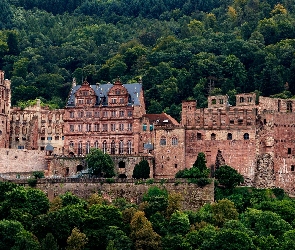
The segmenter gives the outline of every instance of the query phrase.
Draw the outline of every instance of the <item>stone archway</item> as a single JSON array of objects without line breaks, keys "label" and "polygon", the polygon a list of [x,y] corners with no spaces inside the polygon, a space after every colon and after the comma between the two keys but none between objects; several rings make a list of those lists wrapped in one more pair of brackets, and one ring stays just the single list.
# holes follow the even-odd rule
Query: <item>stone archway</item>
[{"label": "stone archway", "polygon": [[126,173],[126,163],[124,161],[120,161],[118,165],[119,169],[119,176],[117,177],[122,178],[127,178]]}]

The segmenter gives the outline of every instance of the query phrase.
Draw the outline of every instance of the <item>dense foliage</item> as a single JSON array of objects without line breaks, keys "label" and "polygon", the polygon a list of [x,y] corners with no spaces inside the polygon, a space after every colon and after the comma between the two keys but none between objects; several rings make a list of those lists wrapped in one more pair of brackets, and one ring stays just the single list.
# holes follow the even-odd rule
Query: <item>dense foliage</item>
[{"label": "dense foliage", "polygon": [[238,187],[240,188],[227,189],[216,187],[216,201],[211,204],[207,204],[196,211],[183,211],[181,204],[183,197],[178,193],[169,193],[165,188],[152,185],[144,195],[141,203],[137,205],[131,204],[122,198],[111,200],[105,199],[96,193],[86,200],[81,199],[70,193],[66,193],[57,197],[53,201],[49,202],[45,194],[40,190],[28,188],[11,183],[0,182],[0,245],[2,249],[42,250],[73,249],[119,249],[126,250],[143,249],[168,250],[175,249],[200,250],[229,249],[237,250],[244,249],[293,249],[295,238],[294,218],[295,214],[295,202],[284,194],[282,189],[261,189]]},{"label": "dense foliage", "polygon": [[150,178],[150,168],[149,164],[147,160],[143,160],[136,164],[134,168],[132,177],[136,179],[145,179]]},{"label": "dense foliage", "polygon": [[91,175],[94,175],[100,177],[105,177],[107,178],[115,176],[115,168],[114,163],[110,155],[103,153],[100,149],[92,148],[91,147],[90,152],[86,157],[85,159],[86,161],[88,166],[88,170]]},{"label": "dense foliage", "polygon": [[157,113],[165,111],[178,119],[182,100],[189,98],[197,98],[199,107],[204,107],[210,94],[229,94],[231,104],[235,104],[234,93],[255,91],[265,96],[275,95],[285,98],[295,95],[295,27],[295,8],[292,1],[284,0],[279,3],[272,0],[234,0],[221,1],[203,0],[172,0],[150,1],[126,0],[122,1],[112,0],[57,0],[53,1],[37,0],[1,0],[0,8],[0,68],[6,71],[6,77],[12,80],[12,103],[22,102],[39,97],[45,103],[63,108],[74,76],[79,84],[85,77],[91,83],[106,83],[120,76],[123,83],[142,80],[148,112]]}]

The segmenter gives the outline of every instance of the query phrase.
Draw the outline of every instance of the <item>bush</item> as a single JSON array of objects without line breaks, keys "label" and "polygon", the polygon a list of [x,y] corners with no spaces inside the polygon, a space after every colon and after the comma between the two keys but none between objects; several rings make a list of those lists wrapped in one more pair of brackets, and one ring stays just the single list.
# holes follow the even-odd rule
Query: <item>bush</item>
[{"label": "bush", "polygon": [[44,178],[44,172],[40,171],[35,171],[34,173],[33,171],[33,175],[36,179],[43,178]]},{"label": "bush", "polygon": [[234,169],[229,166],[225,165],[223,166],[222,166],[218,169],[215,172],[215,177],[219,182],[219,184],[223,185],[225,188],[232,189],[244,182],[244,179],[242,175],[237,172],[238,171]]},{"label": "bush", "polygon": [[32,178],[28,179],[28,185],[31,187],[36,187],[37,183],[37,179],[35,178]]},{"label": "bush", "polygon": [[136,164],[134,168],[132,177],[136,179],[146,179],[150,177],[150,169],[149,164],[147,160],[143,160],[138,163],[140,164]]}]

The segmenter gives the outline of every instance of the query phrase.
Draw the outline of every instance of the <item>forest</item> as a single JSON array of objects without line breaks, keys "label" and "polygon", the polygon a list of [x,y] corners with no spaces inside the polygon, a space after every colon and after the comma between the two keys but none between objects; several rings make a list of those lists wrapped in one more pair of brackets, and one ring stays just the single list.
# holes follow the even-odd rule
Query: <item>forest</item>
[{"label": "forest", "polygon": [[286,195],[282,189],[260,189],[241,187],[226,189],[217,185],[215,191],[215,202],[205,205],[196,211],[185,211],[181,209],[182,196],[178,193],[169,192],[165,189],[165,185],[155,186],[150,180],[148,190],[143,196],[141,202],[137,205],[129,202],[122,198],[111,200],[98,193],[94,193],[87,199],[82,199],[68,192],[56,197],[50,202],[45,193],[39,189],[21,186],[7,182],[0,182],[0,249],[5,250],[93,250],[97,249],[106,250],[245,250],[287,250],[294,249],[295,241],[295,202]]},{"label": "forest", "polygon": [[129,83],[142,81],[148,113],[165,112],[178,119],[182,100],[189,99],[197,99],[199,107],[206,107],[208,95],[225,94],[229,96],[231,104],[235,104],[234,94],[254,91],[259,95],[286,98],[292,98],[295,94],[295,6],[292,0],[225,0],[144,0],[1,0],[0,5],[0,69],[4,70],[7,78],[12,80],[12,104],[22,106],[36,98],[40,98],[42,102],[54,108],[64,108],[74,76],[79,84],[85,79],[92,84],[112,82],[119,77],[123,83]]}]

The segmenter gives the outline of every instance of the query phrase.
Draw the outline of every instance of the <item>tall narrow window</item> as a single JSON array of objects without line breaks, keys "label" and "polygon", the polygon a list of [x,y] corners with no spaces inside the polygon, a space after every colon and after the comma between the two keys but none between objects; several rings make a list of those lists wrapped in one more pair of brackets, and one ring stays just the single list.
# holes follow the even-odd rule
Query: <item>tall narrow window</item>
[{"label": "tall narrow window", "polygon": [[250,134],[246,133],[244,135],[244,140],[249,140],[249,135]]},{"label": "tall narrow window", "polygon": [[115,154],[115,142],[114,139],[111,143],[111,154]]},{"label": "tall narrow window", "polygon": [[132,144],[130,140],[127,142],[127,154],[131,154],[132,152]]},{"label": "tall narrow window", "polygon": [[88,140],[86,143],[86,154],[89,154],[90,152],[90,143]]},{"label": "tall narrow window", "polygon": [[292,103],[293,102],[289,101],[287,103],[287,112],[292,112]]},{"label": "tall narrow window", "polygon": [[79,142],[78,145],[78,155],[82,155],[82,142]]},{"label": "tall narrow window", "polygon": [[94,146],[97,150],[99,148],[99,144],[98,141],[95,141]]},{"label": "tall narrow window", "polygon": [[216,140],[216,135],[217,134],[213,133],[211,135],[211,140]]},{"label": "tall narrow window", "polygon": [[103,153],[106,153],[107,151],[107,142],[105,141],[103,141]]},{"label": "tall narrow window", "polygon": [[124,150],[124,144],[122,139],[119,143],[119,154],[123,154]]},{"label": "tall narrow window", "polygon": [[232,135],[233,134],[229,133],[227,135],[227,140],[232,140]]}]

